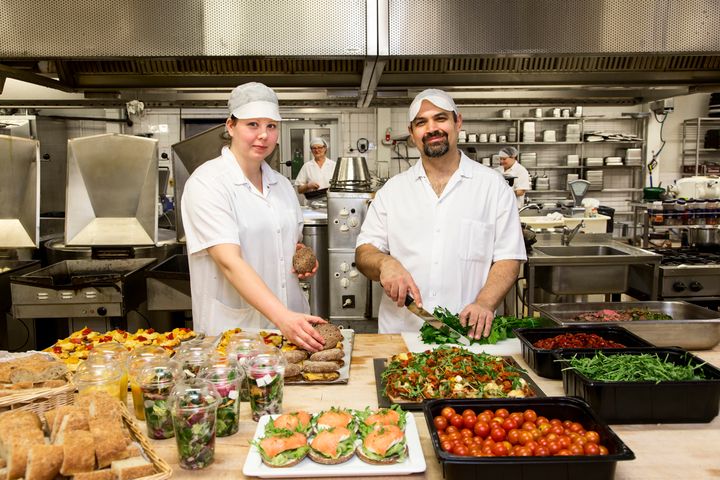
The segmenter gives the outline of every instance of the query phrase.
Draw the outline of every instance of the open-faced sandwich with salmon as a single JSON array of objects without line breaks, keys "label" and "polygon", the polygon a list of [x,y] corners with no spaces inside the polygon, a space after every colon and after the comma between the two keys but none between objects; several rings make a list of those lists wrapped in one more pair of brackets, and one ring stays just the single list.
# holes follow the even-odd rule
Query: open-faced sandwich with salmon
[{"label": "open-faced sandwich with salmon", "polygon": [[301,433],[283,429],[279,430],[271,430],[267,431],[265,436],[257,441],[250,442],[257,447],[264,464],[270,467],[290,467],[296,465],[306,457],[309,449],[307,442],[307,437]]},{"label": "open-faced sandwich with salmon", "polygon": [[312,421],[314,431],[319,432],[322,430],[335,427],[343,427],[355,433],[356,429],[355,418],[350,410],[333,407],[331,409],[321,412],[314,417]]},{"label": "open-faced sandwich with salmon", "polygon": [[356,435],[351,431],[344,427],[330,427],[319,431],[311,441],[308,455],[313,461],[323,464],[339,464],[347,461],[353,456],[356,448]]},{"label": "open-faced sandwich with salmon", "polygon": [[298,432],[307,435],[310,433],[312,416],[308,412],[302,411],[296,411],[280,415],[276,418],[269,421],[266,426],[266,432],[273,430],[279,430],[284,429],[293,432]]},{"label": "open-faced sandwich with salmon", "polygon": [[364,410],[356,413],[361,431],[365,434],[377,426],[393,425],[397,426],[404,431],[406,422],[405,412],[397,405],[394,405],[390,408],[381,408],[376,410],[372,410],[368,407]]},{"label": "open-faced sandwich with salmon", "polygon": [[375,464],[391,464],[403,462],[407,456],[407,450],[405,434],[401,428],[395,425],[377,425],[365,434],[361,445],[357,448],[356,452],[359,458],[366,463]]}]

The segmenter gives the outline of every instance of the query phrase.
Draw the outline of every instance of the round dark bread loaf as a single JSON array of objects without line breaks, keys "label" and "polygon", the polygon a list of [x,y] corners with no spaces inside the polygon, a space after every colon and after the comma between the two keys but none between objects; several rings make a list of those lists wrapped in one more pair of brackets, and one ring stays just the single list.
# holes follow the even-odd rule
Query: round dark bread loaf
[{"label": "round dark bread loaf", "polygon": [[284,375],[286,379],[292,377],[300,375],[303,369],[301,364],[296,363],[288,363],[285,369],[285,373]]},{"label": "round dark bread loaf", "polygon": [[325,342],[322,350],[327,350],[337,348],[338,343],[342,343],[343,337],[341,330],[336,325],[329,323],[323,324],[317,324],[313,326],[320,334],[324,338]]},{"label": "round dark bread loaf", "polygon": [[302,372],[323,373],[336,371],[342,366],[336,361],[308,361],[303,362]]},{"label": "round dark bread loaf", "polygon": [[344,350],[340,348],[333,348],[321,351],[314,353],[310,355],[309,360],[314,361],[330,361],[339,360],[343,359],[344,355]]},{"label": "round dark bread loaf", "polygon": [[296,251],[293,257],[293,267],[296,272],[300,274],[305,273],[310,273],[314,269],[317,259],[312,249],[306,246],[302,247]]},{"label": "round dark bread loaf", "polygon": [[308,358],[308,352],[304,350],[300,349],[295,349],[293,350],[285,350],[282,352],[288,364],[293,363],[297,363],[302,361]]}]

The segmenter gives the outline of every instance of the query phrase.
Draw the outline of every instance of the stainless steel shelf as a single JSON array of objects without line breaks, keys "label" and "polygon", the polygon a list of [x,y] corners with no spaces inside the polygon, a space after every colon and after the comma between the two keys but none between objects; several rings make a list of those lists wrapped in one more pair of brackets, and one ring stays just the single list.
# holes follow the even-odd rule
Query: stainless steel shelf
[{"label": "stainless steel shelf", "polygon": [[530,166],[522,165],[528,170],[551,170],[555,169],[559,170],[566,169],[580,169],[584,167],[574,166]]}]

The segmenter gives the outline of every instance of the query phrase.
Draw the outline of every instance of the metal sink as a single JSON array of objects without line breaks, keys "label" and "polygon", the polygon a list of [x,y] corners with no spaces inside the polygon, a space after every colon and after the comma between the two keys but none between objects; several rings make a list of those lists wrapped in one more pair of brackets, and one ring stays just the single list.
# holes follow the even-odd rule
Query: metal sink
[{"label": "metal sink", "polygon": [[623,255],[627,255],[629,253],[607,245],[591,245],[571,246],[547,246],[535,247],[535,250],[546,255],[567,257],[574,256],[600,256]]}]

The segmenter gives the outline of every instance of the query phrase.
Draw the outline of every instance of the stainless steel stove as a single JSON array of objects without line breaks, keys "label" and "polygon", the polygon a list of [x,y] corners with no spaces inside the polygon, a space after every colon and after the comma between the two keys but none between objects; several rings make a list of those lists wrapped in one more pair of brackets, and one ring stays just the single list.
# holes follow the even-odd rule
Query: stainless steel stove
[{"label": "stainless steel stove", "polygon": [[[646,250],[662,255],[661,264],[659,268],[659,280],[658,289],[659,299],[670,300],[683,300],[701,304],[720,304],[720,250],[714,251],[707,251],[691,248],[647,248]],[[629,287],[632,294],[647,295],[652,284],[652,270],[642,265],[630,267],[629,278]]]}]

